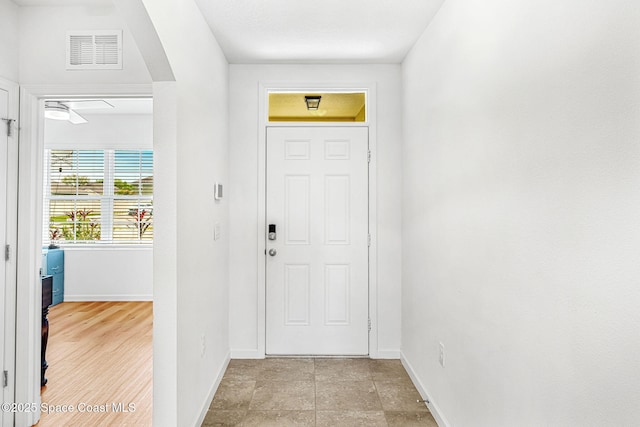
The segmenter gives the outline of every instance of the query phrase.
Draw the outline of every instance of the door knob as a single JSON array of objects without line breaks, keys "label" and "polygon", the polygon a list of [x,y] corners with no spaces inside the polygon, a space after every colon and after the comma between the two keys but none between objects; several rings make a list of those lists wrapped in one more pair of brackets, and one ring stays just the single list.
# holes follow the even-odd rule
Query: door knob
[{"label": "door knob", "polygon": [[272,248],[268,250],[268,252],[270,256],[274,257],[277,253],[276,249]]}]

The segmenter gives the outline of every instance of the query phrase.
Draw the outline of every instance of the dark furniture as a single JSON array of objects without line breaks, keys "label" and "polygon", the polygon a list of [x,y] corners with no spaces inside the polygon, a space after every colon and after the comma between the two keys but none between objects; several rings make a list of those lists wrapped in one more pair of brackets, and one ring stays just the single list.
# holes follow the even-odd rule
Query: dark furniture
[{"label": "dark furniture", "polygon": [[45,358],[49,332],[49,324],[47,316],[48,316],[49,308],[52,304],[53,294],[53,276],[42,276],[42,318],[41,341],[41,386],[46,385],[47,381],[45,375],[48,365]]}]

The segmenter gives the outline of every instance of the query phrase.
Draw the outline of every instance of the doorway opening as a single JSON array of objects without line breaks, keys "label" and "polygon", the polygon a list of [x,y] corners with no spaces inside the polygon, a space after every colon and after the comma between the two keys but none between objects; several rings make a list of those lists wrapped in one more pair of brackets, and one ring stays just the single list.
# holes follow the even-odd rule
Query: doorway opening
[{"label": "doorway opening", "polygon": [[[153,224],[154,207],[153,202],[153,100],[149,97],[120,98],[116,97],[88,98],[50,98],[44,101],[42,215],[42,277],[51,279],[51,300],[45,303],[43,279],[43,308],[49,303],[49,336],[42,341],[44,363],[40,391],[43,405],[55,405],[58,401],[78,406],[88,402],[104,402],[104,410],[83,411],[79,406],[74,413],[42,412],[39,425],[86,424],[98,423],[108,412],[110,423],[145,423],[151,415],[152,376]],[[79,390],[86,390],[80,399]]]},{"label": "doorway opening", "polygon": [[[258,168],[258,202],[257,217],[258,237],[256,254],[258,267],[257,282],[258,293],[257,316],[258,325],[257,348],[255,352],[241,352],[244,358],[249,354],[258,358],[269,356],[267,349],[267,263],[272,257],[268,255],[268,239],[269,223],[267,219],[267,176],[268,172],[267,147],[268,132],[272,129],[281,128],[362,128],[367,130],[368,148],[366,156],[368,188],[364,193],[368,200],[368,212],[365,219],[368,229],[367,243],[368,255],[368,269],[366,273],[368,280],[367,306],[368,314],[367,322],[368,350],[364,355],[377,359],[385,351],[378,348],[378,300],[377,279],[378,275],[377,248],[377,155],[377,119],[376,107],[377,91],[375,82],[359,82],[351,83],[324,81],[315,82],[282,82],[278,83],[260,82],[258,95],[259,101]],[[304,97],[308,95],[349,94],[355,93],[364,94],[364,121],[325,121],[303,120],[281,121],[270,119],[270,97],[275,94],[299,94],[298,102],[306,106]]]}]

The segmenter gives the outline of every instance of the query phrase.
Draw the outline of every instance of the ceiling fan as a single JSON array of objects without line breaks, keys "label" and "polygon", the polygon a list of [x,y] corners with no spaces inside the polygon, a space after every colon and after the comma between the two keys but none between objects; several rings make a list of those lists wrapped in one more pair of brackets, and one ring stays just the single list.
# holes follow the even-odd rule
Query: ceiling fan
[{"label": "ceiling fan", "polygon": [[110,109],[115,107],[104,100],[87,100],[65,101],[49,100],[45,102],[45,118],[57,120],[68,121],[73,124],[78,124],[87,123],[87,120],[75,111],[78,110]]}]

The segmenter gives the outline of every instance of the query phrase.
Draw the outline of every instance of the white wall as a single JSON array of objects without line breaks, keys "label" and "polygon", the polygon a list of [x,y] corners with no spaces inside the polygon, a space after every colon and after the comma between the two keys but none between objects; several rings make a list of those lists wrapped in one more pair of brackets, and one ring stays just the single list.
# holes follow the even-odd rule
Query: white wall
[{"label": "white wall", "polygon": [[[229,358],[228,329],[229,304],[228,197],[216,202],[213,198],[214,182],[228,184],[228,63],[193,0],[144,0],[145,4],[163,45],[176,80],[173,95],[175,100],[175,127],[164,130],[176,136],[172,142],[168,135],[162,134],[162,145],[155,149],[157,164],[162,164],[163,176],[158,176],[158,183],[171,179],[167,191],[155,198],[156,208],[174,206],[173,211],[166,214],[162,223],[166,228],[163,242],[171,247],[161,247],[157,241],[154,250],[165,263],[154,262],[154,278],[161,281],[154,285],[154,298],[160,286],[163,297],[175,293],[175,307],[168,307],[170,301],[164,300],[169,310],[175,309],[177,323],[161,330],[161,345],[154,344],[154,355],[168,353],[167,358],[176,357],[175,391],[154,385],[154,426],[192,426],[201,423]],[[221,239],[213,241],[215,223],[220,223],[222,231]],[[174,374],[173,370],[157,372],[156,378]],[[159,105],[167,115],[171,105]],[[158,380],[171,387],[171,378]],[[172,260],[167,257],[165,251],[176,254]],[[173,334],[175,342],[166,341]],[[156,98],[154,108],[159,106]]]},{"label": "white wall", "polygon": [[[16,8],[19,24],[20,69],[19,80],[22,85],[66,85],[129,84],[152,83],[143,59],[124,22],[112,6],[88,7],[24,7]],[[134,279],[120,283],[121,289],[114,288],[113,283],[120,277],[117,271],[105,271],[102,267],[105,255],[93,250],[75,248],[73,254],[67,254],[64,267],[72,274],[65,274],[65,295],[70,299],[86,299],[93,295],[100,299],[106,299],[109,294],[115,299],[121,299],[129,295],[132,299],[149,298],[151,294],[149,285],[152,281],[151,249],[141,249],[134,255],[127,258],[128,250],[111,249],[106,256],[118,258],[123,261],[122,267],[132,272]],[[44,137],[46,148],[87,148],[93,143],[103,148],[153,148],[152,115],[130,115],[122,117],[115,115],[87,115],[89,123],[77,125],[51,120],[46,121]],[[80,70],[66,71],[65,66],[65,39],[67,30],[84,30],[89,29],[123,29],[123,70]],[[97,270],[102,272],[100,280],[88,280]],[[81,259],[84,265],[75,265],[77,259]],[[80,88],[73,93],[83,93]]]},{"label": "white wall", "polygon": [[[102,248],[65,245],[65,286],[64,295],[65,301],[94,301],[153,300],[153,251],[151,247],[137,247],[129,248],[118,246]],[[118,114],[87,114],[88,123],[74,125],[66,121],[45,120],[44,143],[45,148],[56,149],[153,149],[153,116],[149,114],[122,115]]]},{"label": "white wall", "polygon": [[9,0],[0,0],[0,77],[18,83],[18,71],[19,69],[18,56],[19,8]]},{"label": "white wall", "polygon": [[[404,98],[402,351],[411,369],[450,426],[618,426],[640,424],[640,371],[637,359],[640,352],[640,297],[638,256],[640,237],[640,11],[635,0],[618,0],[609,2],[496,0],[482,1],[448,0],[403,64]],[[445,368],[438,364],[438,342],[445,344]]]},{"label": "white wall", "polygon": [[377,87],[377,150],[376,154],[378,194],[377,216],[378,308],[378,356],[397,357],[400,346],[400,261],[401,143],[400,67],[396,65],[367,65],[351,66],[329,65],[230,65],[230,185],[228,190],[231,222],[230,239],[230,343],[235,356],[258,357],[258,237],[264,230],[257,230],[258,196],[258,135],[259,83],[309,84],[314,83],[355,84],[375,83]]},{"label": "white wall", "polygon": [[64,297],[65,301],[151,301],[153,297],[153,248],[96,248],[88,249],[65,247],[65,284]]},{"label": "white wall", "polygon": [[[84,7],[19,7],[20,30],[19,34],[20,58],[20,84],[88,84],[105,83],[109,84],[126,83],[152,83],[149,73],[137,46],[124,22],[117,14],[113,6],[88,6]],[[65,70],[66,52],[66,31],[71,30],[95,30],[98,29],[110,30],[123,29],[123,70]]]},{"label": "white wall", "polygon": [[75,125],[67,121],[53,120],[45,120],[45,127],[44,140],[45,148],[72,149],[89,149],[93,148],[114,149],[153,149],[153,116],[149,114],[132,114],[124,115],[118,114],[90,115],[85,115],[87,123]]}]

